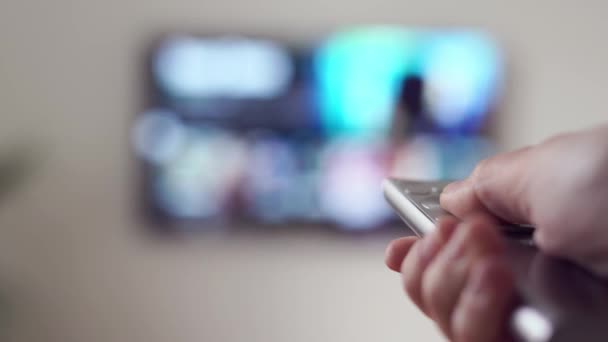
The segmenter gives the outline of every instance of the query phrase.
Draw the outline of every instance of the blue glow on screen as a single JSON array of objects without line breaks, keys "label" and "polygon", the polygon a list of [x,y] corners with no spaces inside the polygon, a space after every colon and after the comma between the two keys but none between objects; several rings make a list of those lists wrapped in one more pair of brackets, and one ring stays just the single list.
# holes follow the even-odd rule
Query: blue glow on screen
[{"label": "blue glow on screen", "polygon": [[500,53],[491,39],[478,32],[447,32],[443,33],[435,33],[424,47],[422,73],[427,87],[425,95],[429,113],[434,119],[437,125],[446,130],[462,129],[468,126],[474,129],[482,122],[484,117],[492,108],[497,96],[497,89],[502,81]]},{"label": "blue glow on screen", "polygon": [[395,28],[372,28],[352,31],[336,34],[325,42],[319,49],[315,59],[315,65],[322,116],[321,121],[328,135],[376,137],[385,135],[389,129],[396,96],[399,89],[399,82],[404,74],[413,70],[415,65],[416,43],[416,36],[406,30]]},{"label": "blue glow on screen", "polygon": [[321,126],[330,137],[383,138],[388,133],[397,105],[401,82],[409,75],[420,75],[424,81],[424,98],[426,113],[441,131],[477,130],[496,100],[497,88],[501,80],[501,61],[499,52],[492,40],[482,33],[469,31],[420,31],[394,27],[377,27],[347,31],[336,34],[325,41],[315,55],[315,67]]}]

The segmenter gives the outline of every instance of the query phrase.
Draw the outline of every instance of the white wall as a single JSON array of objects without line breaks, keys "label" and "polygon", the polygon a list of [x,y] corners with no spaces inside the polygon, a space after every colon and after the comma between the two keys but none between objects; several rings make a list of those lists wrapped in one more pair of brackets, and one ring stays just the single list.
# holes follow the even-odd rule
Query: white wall
[{"label": "white wall", "polygon": [[252,236],[204,236],[190,240],[161,241],[144,236],[144,228],[132,215],[134,177],[127,144],[128,125],[138,104],[141,48],[157,33],[171,29],[258,32],[296,40],[312,38],[345,25],[376,23],[396,23],[417,26],[470,26],[488,29],[498,37],[507,49],[511,72],[503,116],[498,119],[501,143],[506,149],[532,143],[560,130],[585,127],[604,120],[608,46],[603,40],[608,24],[604,17],[608,7],[604,2],[528,1],[493,2],[477,0],[461,1],[335,0],[281,1],[277,0],[71,1],[32,1],[4,0],[0,5],[0,150],[17,141],[31,142],[43,157],[27,186],[10,201],[0,203],[0,275],[0,294],[9,298],[13,341],[350,341],[430,341],[438,338],[432,327],[401,298],[398,280],[382,268],[382,250],[386,237],[367,242],[312,234],[291,234]]}]

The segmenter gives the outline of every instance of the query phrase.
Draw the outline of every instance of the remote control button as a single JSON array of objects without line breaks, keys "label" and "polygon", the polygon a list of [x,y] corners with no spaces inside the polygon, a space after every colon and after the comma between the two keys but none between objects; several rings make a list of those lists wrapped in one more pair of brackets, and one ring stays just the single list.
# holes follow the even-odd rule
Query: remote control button
[{"label": "remote control button", "polygon": [[421,203],[422,207],[429,210],[433,210],[440,209],[440,203],[439,203],[435,201],[426,201]]},{"label": "remote control button", "polygon": [[430,193],[430,189],[426,188],[410,188],[412,187],[404,189],[404,190],[406,194],[417,195],[426,195]]}]

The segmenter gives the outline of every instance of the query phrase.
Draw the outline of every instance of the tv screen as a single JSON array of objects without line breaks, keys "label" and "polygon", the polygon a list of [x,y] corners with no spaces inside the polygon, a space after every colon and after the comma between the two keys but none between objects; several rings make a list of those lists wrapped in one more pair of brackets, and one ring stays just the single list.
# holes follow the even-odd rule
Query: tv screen
[{"label": "tv screen", "polygon": [[212,223],[254,222],[267,224],[312,223],[348,230],[367,230],[385,226],[395,220],[380,191],[381,180],[388,175],[424,179],[464,177],[478,160],[492,153],[491,131],[487,127],[500,99],[503,67],[500,52],[492,38],[482,32],[466,30],[417,30],[400,27],[364,27],[335,32],[314,44],[295,46],[268,38],[243,35],[166,35],[154,45],[147,57],[144,106],[134,122],[131,136],[135,150],[143,165],[145,202],[149,213],[168,222],[193,221],[202,229]]}]

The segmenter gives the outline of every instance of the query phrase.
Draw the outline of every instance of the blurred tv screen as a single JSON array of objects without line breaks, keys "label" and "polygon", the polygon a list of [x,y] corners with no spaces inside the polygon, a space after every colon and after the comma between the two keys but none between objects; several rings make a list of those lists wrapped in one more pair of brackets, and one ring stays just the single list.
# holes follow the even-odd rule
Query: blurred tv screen
[{"label": "blurred tv screen", "polygon": [[149,212],[168,221],[196,221],[203,230],[207,223],[251,222],[281,224],[296,222],[319,223],[347,230],[367,230],[384,226],[396,220],[379,191],[381,180],[388,175],[422,179],[457,178],[465,176],[478,160],[492,153],[493,147],[487,126],[500,97],[503,73],[501,54],[492,38],[482,32],[467,30],[417,30],[400,27],[366,27],[343,30],[330,35],[314,44],[295,46],[267,38],[242,35],[167,35],[154,44],[147,57],[144,107],[135,119],[131,136],[134,148],[144,167],[144,195]]}]

